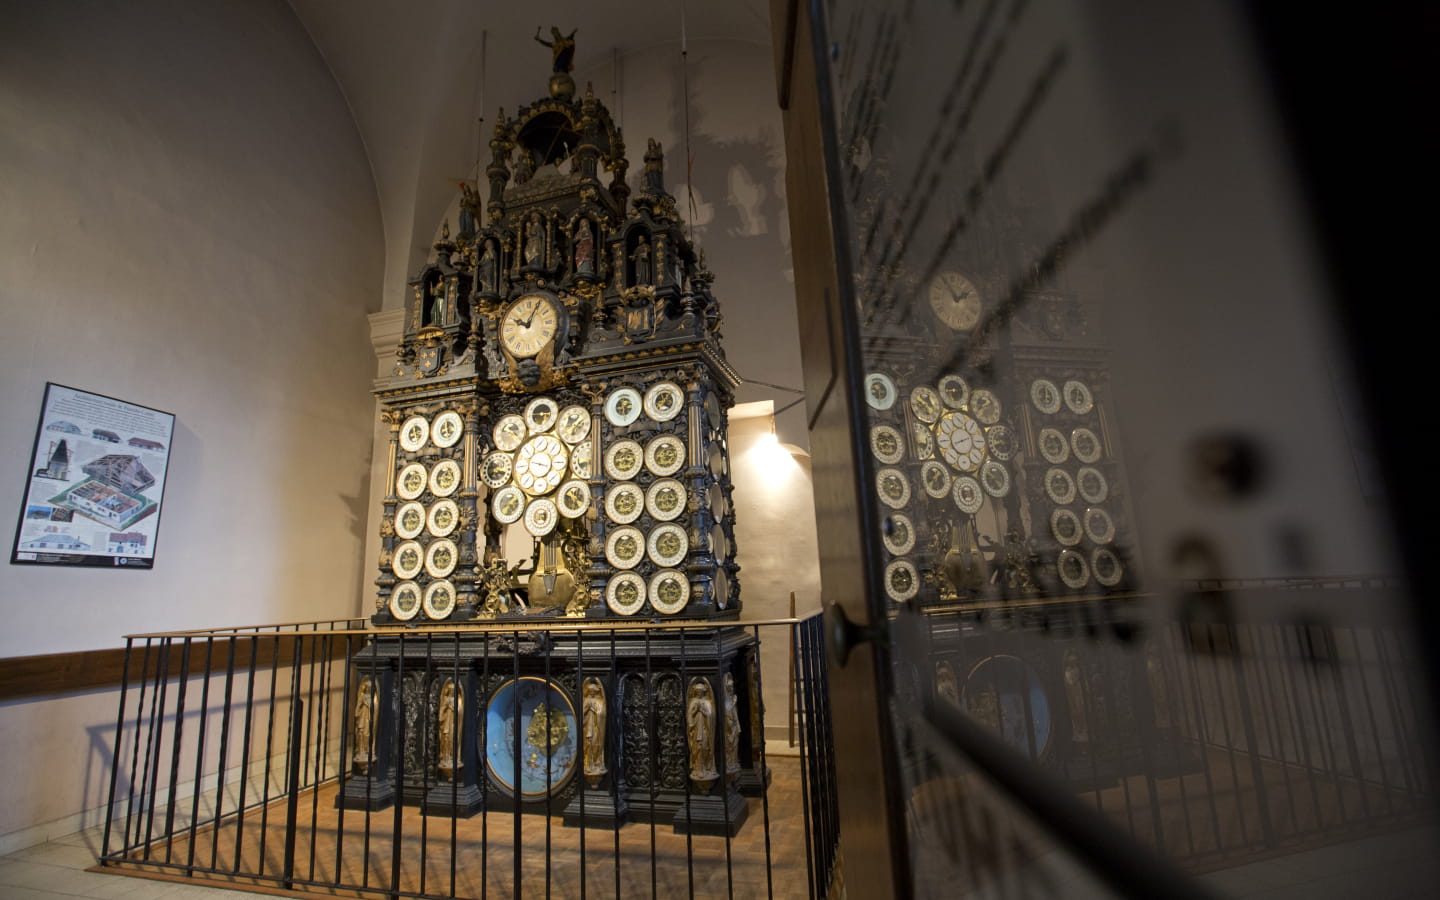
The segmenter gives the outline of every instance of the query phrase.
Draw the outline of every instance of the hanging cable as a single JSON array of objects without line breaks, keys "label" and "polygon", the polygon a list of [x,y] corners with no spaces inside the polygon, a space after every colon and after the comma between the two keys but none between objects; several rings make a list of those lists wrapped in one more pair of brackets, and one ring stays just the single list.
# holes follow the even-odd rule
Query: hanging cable
[{"label": "hanging cable", "polygon": [[689,212],[686,222],[689,240],[694,243],[694,225],[697,213],[693,189],[693,170],[694,158],[690,146],[690,109],[688,85],[688,50],[686,25],[685,4],[682,0],[680,5],[681,13],[681,40],[684,135],[684,146],[687,165],[686,187]]},{"label": "hanging cable", "polygon": [[479,84],[479,114],[477,124],[477,143],[476,143],[473,169],[477,195],[480,187],[480,168],[481,156],[485,142],[484,128],[486,103],[485,91],[486,87],[487,63],[487,46],[488,30],[482,30],[481,41],[481,68]]}]

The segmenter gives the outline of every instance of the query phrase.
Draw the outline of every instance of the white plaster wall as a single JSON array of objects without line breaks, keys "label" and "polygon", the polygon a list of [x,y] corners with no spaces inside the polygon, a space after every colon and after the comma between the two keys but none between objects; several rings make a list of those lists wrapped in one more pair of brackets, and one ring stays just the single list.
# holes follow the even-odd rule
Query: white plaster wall
[{"label": "white plaster wall", "polygon": [[[155,3],[10,3],[0,30],[0,311],[0,457],[10,469],[0,479],[0,539],[10,548],[45,381],[91,390],[172,412],[177,418],[154,571],[7,566],[0,584],[0,655],[27,655],[118,646],[126,632],[347,616],[357,613],[371,444],[370,355],[365,315],[378,307],[384,240],[370,170],[342,95],[293,13],[279,0]],[[95,802],[93,778],[101,754],[87,749],[113,725],[113,697],[101,694],[0,706],[0,745],[9,775],[0,782],[0,835],[73,814]],[[46,792],[24,788],[43,779]]]}]

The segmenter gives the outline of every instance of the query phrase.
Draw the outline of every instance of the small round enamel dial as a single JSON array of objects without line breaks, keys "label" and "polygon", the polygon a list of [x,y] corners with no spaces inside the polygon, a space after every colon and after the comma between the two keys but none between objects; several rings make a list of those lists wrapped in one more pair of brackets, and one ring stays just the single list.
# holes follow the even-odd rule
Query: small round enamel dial
[{"label": "small round enamel dial", "polygon": [[571,453],[570,464],[572,473],[576,478],[589,480],[592,476],[592,444],[588,441],[583,441],[575,446]]},{"label": "small round enamel dial", "polygon": [[1052,415],[1058,412],[1062,403],[1060,391],[1051,380],[1041,378],[1033,381],[1030,388],[1030,395],[1033,405],[1041,412],[1048,415]]},{"label": "small round enamel dial", "polygon": [[894,382],[886,373],[876,372],[867,375],[865,379],[865,400],[870,407],[882,411],[890,409],[894,404],[897,398],[897,390]]},{"label": "small round enamel dial", "polygon": [[920,580],[918,572],[913,564],[907,559],[897,559],[888,564],[885,570],[884,577],[886,591],[890,598],[897,602],[903,602],[912,598],[918,592]]},{"label": "small round enamel dial", "polygon": [[1008,426],[1003,424],[997,424],[985,429],[988,453],[997,460],[1006,461],[1011,459],[1014,453],[1014,441],[1012,432]]},{"label": "small round enamel dial", "polygon": [[872,451],[878,461],[887,464],[894,464],[900,462],[903,456],[904,447],[900,432],[890,425],[877,425],[870,430],[870,444]]},{"label": "small round enamel dial", "polygon": [[915,458],[923,460],[933,458],[935,451],[935,438],[929,426],[919,422],[913,422],[912,427],[913,450]]},{"label": "small round enamel dial", "polygon": [[395,548],[391,566],[394,573],[399,579],[410,579],[415,577],[423,567],[425,558],[423,549],[419,543],[414,541],[406,541]]},{"label": "small round enamel dial", "polygon": [[429,422],[422,415],[409,417],[401,426],[399,436],[400,447],[404,450],[410,452],[418,451],[425,445],[429,438]]},{"label": "small round enamel dial", "polygon": [[879,470],[876,475],[877,483],[877,491],[882,502],[893,509],[900,509],[909,501],[911,494],[909,482],[905,475],[900,469],[887,467]]},{"label": "small round enamel dial", "polygon": [[404,466],[397,477],[396,486],[396,492],[400,498],[407,500],[415,499],[423,493],[428,483],[428,474],[425,467],[417,462]]},{"label": "small round enamel dial", "polygon": [[560,412],[556,428],[556,432],[560,438],[568,444],[574,445],[585,439],[589,434],[591,426],[591,416],[589,411],[577,405],[567,407]]},{"label": "small round enamel dial", "polygon": [[936,438],[942,458],[953,467],[963,472],[975,472],[985,458],[986,440],[984,432],[976,420],[961,412],[951,411],[942,416],[936,427]]},{"label": "small round enamel dial", "polygon": [[425,592],[423,604],[426,614],[429,618],[437,620],[447,618],[455,608],[456,602],[455,590],[453,584],[447,580],[441,580],[431,583]]},{"label": "small round enamel dial", "polygon": [[927,424],[933,424],[939,417],[941,410],[940,397],[934,389],[926,385],[921,385],[912,389],[910,397],[911,410],[918,419]]},{"label": "small round enamel dial", "polygon": [[481,467],[481,479],[489,488],[494,489],[501,487],[510,481],[513,469],[513,455],[502,451],[493,451],[484,458]]},{"label": "small round enamel dial", "polygon": [[511,414],[502,417],[495,425],[492,432],[493,443],[497,449],[507,452],[513,451],[520,446],[528,434],[528,430],[524,419],[520,415]]},{"label": "small round enamel dial", "polygon": [[653,421],[662,422],[675,418],[683,407],[684,395],[680,387],[671,382],[660,382],[649,388],[644,399],[644,411]]},{"label": "small round enamel dial", "polygon": [[427,518],[427,527],[432,536],[445,537],[455,531],[459,524],[460,519],[458,506],[454,500],[444,499],[435,503],[429,511]]},{"label": "small round enamel dial", "polygon": [[956,506],[964,513],[971,514],[977,513],[983,504],[984,496],[980,483],[974,478],[970,476],[959,476],[954,479],[952,490],[952,499]]},{"label": "small round enamel dial", "polygon": [[421,589],[414,581],[405,581],[396,585],[389,599],[389,609],[392,617],[400,621],[408,621],[417,615],[422,606]]},{"label": "small round enamel dial", "polygon": [[672,475],[682,467],[685,461],[685,446],[677,436],[667,434],[658,436],[650,441],[645,450],[644,459],[646,467],[651,473],[662,477]]},{"label": "small round enamel dial", "polygon": [[1073,589],[1083,588],[1089,580],[1089,569],[1084,557],[1077,551],[1073,549],[1066,549],[1061,551],[1057,559],[1057,569],[1062,580],[1067,586]]},{"label": "small round enamel dial", "polygon": [[559,520],[559,512],[556,504],[548,498],[531,500],[525,511],[523,524],[526,530],[534,537],[543,537],[553,531]]},{"label": "small round enamel dial", "polygon": [[554,425],[558,412],[558,405],[553,399],[546,397],[539,397],[529,403],[525,408],[524,417],[529,432],[533,434],[547,431]]},{"label": "small round enamel dial", "polygon": [[645,498],[642,489],[632,482],[622,482],[611,487],[605,496],[605,507],[607,516],[611,522],[618,524],[628,524],[634,521],[644,512]]},{"label": "small round enamel dial", "polygon": [[630,387],[621,387],[612,392],[607,398],[604,409],[606,419],[614,426],[618,428],[628,426],[637,420],[643,411],[642,399],[637,389]]},{"label": "small round enamel dial", "polygon": [[560,321],[555,305],[546,298],[538,295],[529,295],[520,298],[506,310],[502,318],[500,329],[500,339],[503,346],[513,357],[526,358],[535,356],[556,337]]},{"label": "small round enamel dial", "polygon": [[981,298],[973,283],[959,272],[949,270],[939,272],[929,283],[928,298],[932,311],[941,322],[954,331],[968,331],[978,324],[982,309]]},{"label": "small round enamel dial", "polygon": [[684,528],[678,524],[667,523],[658,526],[650,532],[647,542],[647,551],[650,558],[657,566],[666,567],[675,566],[683,560],[689,549],[688,539]]},{"label": "small round enamel dial", "polygon": [[981,389],[973,392],[970,399],[969,407],[971,412],[980,423],[987,426],[995,424],[999,421],[1001,414],[1001,404],[992,392],[988,390]]},{"label": "small round enamel dial", "polygon": [[1105,587],[1112,587],[1118,584],[1123,576],[1123,567],[1119,559],[1109,547],[1101,547],[1092,552],[1091,565],[1096,581]]},{"label": "small round enamel dial", "polygon": [[686,490],[681,482],[671,477],[655,481],[646,493],[646,508],[652,518],[658,521],[672,521],[682,514],[686,507]]},{"label": "small round enamel dial", "polygon": [[1088,428],[1081,427],[1074,429],[1071,435],[1071,444],[1074,450],[1076,458],[1085,463],[1093,463],[1099,460],[1102,454],[1101,444],[1097,436]]},{"label": "small round enamel dial", "polygon": [[678,614],[688,602],[690,591],[690,584],[681,573],[672,569],[665,569],[652,575],[648,586],[651,605],[658,612],[668,615]]},{"label": "small round enamel dial", "polygon": [[646,598],[647,586],[644,579],[634,572],[621,572],[611,577],[606,588],[606,602],[610,609],[618,615],[625,616],[633,615],[640,610]]},{"label": "small round enamel dial", "polygon": [[1044,488],[1047,495],[1053,502],[1059,505],[1069,504],[1074,501],[1076,494],[1075,482],[1068,472],[1059,468],[1051,468],[1045,473]]},{"label": "small round enamel dial", "polygon": [[979,480],[987,494],[998,499],[1005,497],[1011,489],[1011,479],[1008,470],[1000,463],[994,460],[987,460],[981,468],[979,475]]},{"label": "small round enamel dial", "polygon": [[933,498],[940,499],[947,497],[950,493],[952,485],[951,477],[944,465],[937,461],[929,460],[921,467],[920,480],[926,494]]},{"label": "small round enamel dial", "polygon": [[1115,527],[1112,519],[1105,509],[1097,507],[1085,509],[1084,520],[1084,527],[1086,535],[1094,544],[1108,544],[1115,537]]},{"label": "small round enamel dial", "polygon": [[969,399],[970,389],[967,383],[961,376],[951,374],[940,378],[938,384],[938,392],[944,404],[952,409],[963,409]]},{"label": "small round enamel dial", "polygon": [[1041,455],[1045,460],[1053,464],[1062,464],[1068,459],[1070,451],[1069,445],[1062,434],[1056,429],[1047,427],[1041,430],[1038,436],[1039,447]]},{"label": "small round enamel dial", "polygon": [[1077,473],[1076,477],[1077,485],[1081,498],[1088,503],[1095,504],[1102,503],[1108,498],[1108,482],[1103,474],[1099,470],[1092,467],[1082,467]]},{"label": "small round enamel dial", "polygon": [[1069,547],[1078,544],[1084,534],[1079,519],[1074,512],[1067,508],[1058,508],[1052,511],[1050,519],[1051,531],[1055,538],[1061,545]]},{"label": "small round enamel dial", "polygon": [[553,435],[543,434],[534,437],[525,443],[515,456],[513,480],[521,489],[532,496],[540,496],[554,490],[565,478],[568,460],[568,451],[563,443]]},{"label": "small round enamel dial", "polygon": [[461,471],[458,462],[452,459],[446,459],[438,463],[430,473],[429,484],[432,493],[438,497],[446,497],[454,493],[459,488],[461,479]]},{"label": "small round enamel dial", "polygon": [[916,541],[916,535],[914,525],[908,516],[897,512],[887,516],[884,522],[882,533],[882,540],[887,550],[893,555],[899,556],[908,553],[914,548]]},{"label": "small round enamel dial", "polygon": [[454,571],[459,562],[459,553],[457,545],[448,539],[443,539],[432,542],[427,549],[425,560],[425,568],[428,574],[435,578],[444,578]]},{"label": "small round enamel dial", "polygon": [[624,570],[632,569],[643,560],[645,551],[644,535],[639,529],[632,526],[625,526],[611,531],[606,540],[606,557],[612,566]]},{"label": "small round enamel dial", "polygon": [[556,495],[556,503],[562,516],[573,519],[581,516],[589,509],[591,502],[591,495],[589,486],[585,481],[577,480],[572,480],[560,485]]},{"label": "small round enamel dial", "polygon": [[431,439],[438,448],[448,448],[457,444],[463,435],[463,420],[459,413],[452,410],[443,413],[435,419],[431,432]]},{"label": "small round enamel dial", "polygon": [[397,535],[406,540],[412,539],[419,535],[426,525],[426,515],[424,507],[419,502],[407,502],[398,508],[395,514],[394,526]]},{"label": "small round enamel dial", "polygon": [[628,480],[634,478],[641,470],[644,464],[644,452],[638,442],[629,439],[616,442],[605,453],[604,464],[605,472],[609,477],[619,480]]},{"label": "small round enamel dial", "polygon": [[491,503],[491,512],[495,519],[503,524],[509,524],[518,520],[523,514],[525,507],[525,496],[519,488],[512,484],[501,488],[493,496]]},{"label": "small round enamel dial", "polygon": [[1066,382],[1063,388],[1064,403],[1073,414],[1082,415],[1089,413],[1094,407],[1093,394],[1086,384],[1078,380],[1072,380]]}]

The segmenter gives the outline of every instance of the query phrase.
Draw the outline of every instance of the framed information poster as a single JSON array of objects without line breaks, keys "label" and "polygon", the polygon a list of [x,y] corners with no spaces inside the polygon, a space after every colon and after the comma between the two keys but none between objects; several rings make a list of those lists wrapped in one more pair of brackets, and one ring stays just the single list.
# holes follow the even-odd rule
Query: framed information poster
[{"label": "framed information poster", "polygon": [[27,476],[27,485],[11,559],[14,564],[67,565],[152,568],[175,417],[171,414],[93,393],[47,382]]}]

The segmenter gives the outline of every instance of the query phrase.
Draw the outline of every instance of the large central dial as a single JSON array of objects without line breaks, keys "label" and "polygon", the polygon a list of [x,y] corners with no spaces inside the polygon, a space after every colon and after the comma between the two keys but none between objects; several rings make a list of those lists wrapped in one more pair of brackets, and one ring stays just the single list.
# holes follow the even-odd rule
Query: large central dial
[{"label": "large central dial", "polygon": [[547,298],[537,295],[528,295],[517,300],[504,314],[501,326],[501,341],[506,350],[517,358],[533,357],[547,344],[554,339],[559,327],[559,318],[555,306]]},{"label": "large central dial", "polygon": [[986,442],[984,434],[977,422],[963,413],[953,411],[945,414],[936,427],[936,441],[943,457],[950,465],[961,471],[972,472],[979,468],[985,457]]},{"label": "large central dial", "polygon": [[567,467],[568,455],[565,445],[553,435],[543,434],[532,438],[521,447],[515,457],[513,478],[516,484],[529,495],[538,496],[551,492],[564,480]]}]

